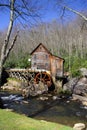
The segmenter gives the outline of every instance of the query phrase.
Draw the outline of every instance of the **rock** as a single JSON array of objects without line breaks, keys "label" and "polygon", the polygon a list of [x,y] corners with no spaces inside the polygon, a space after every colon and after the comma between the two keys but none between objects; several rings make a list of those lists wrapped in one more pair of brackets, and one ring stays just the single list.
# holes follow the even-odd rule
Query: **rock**
[{"label": "rock", "polygon": [[14,87],[11,85],[5,85],[1,87],[1,89],[6,90],[14,90]]},{"label": "rock", "polygon": [[46,100],[48,100],[48,97],[40,97],[39,99],[43,101]]},{"label": "rock", "polygon": [[74,94],[72,94],[72,96],[74,100],[78,100],[82,102],[85,102],[86,104],[87,100],[87,97],[82,96]]},{"label": "rock", "polygon": [[76,130],[83,130],[85,128],[85,124],[83,123],[78,123],[74,124],[74,125],[73,129]]},{"label": "rock", "polygon": [[82,104],[87,107],[87,101],[83,101]]},{"label": "rock", "polygon": [[12,112],[14,110],[12,109],[8,109],[8,108],[4,110]]},{"label": "rock", "polygon": [[66,103],[70,103],[69,99],[68,101],[67,99]]},{"label": "rock", "polygon": [[47,92],[48,90],[48,86],[43,83],[44,82],[39,81],[38,89],[43,93],[43,92]]},{"label": "rock", "polygon": [[22,90],[22,96],[24,97],[28,97],[29,95],[29,90],[26,88]]},{"label": "rock", "polygon": [[39,84],[33,84],[35,83],[31,84],[29,84],[31,85],[27,87],[22,90],[22,96],[24,97],[28,97],[30,95],[31,96],[35,96],[43,94],[43,93],[48,91],[48,89],[47,85],[46,85],[42,82],[40,80]]},{"label": "rock", "polygon": [[20,91],[23,90],[21,89],[25,87],[26,88],[27,87],[27,83],[16,79],[12,80],[14,79],[9,79],[7,83],[5,83],[2,87],[1,85],[1,89],[6,90],[11,90]]},{"label": "rock", "polygon": [[73,78],[68,81],[68,83],[64,84],[63,89],[64,90],[69,90],[71,93],[84,96],[87,96],[87,78],[86,77],[82,77],[80,78]]},{"label": "rock", "polygon": [[56,96],[51,97],[54,99],[52,100],[57,100],[59,98]]},{"label": "rock", "polygon": [[39,90],[36,92],[38,96],[39,93],[39,95],[43,93],[41,92],[43,91]]},{"label": "rock", "polygon": [[24,100],[23,102],[22,100],[22,103],[27,104],[30,102]]},{"label": "rock", "polygon": [[63,89],[64,90],[70,90],[68,91],[73,92],[74,88],[78,81],[78,78],[73,78],[69,80],[68,83],[64,84]]},{"label": "rock", "polygon": [[51,96],[53,95],[48,93],[47,96],[49,97],[53,97]]},{"label": "rock", "polygon": [[85,68],[81,68],[80,71],[82,76],[87,76],[87,69]]},{"label": "rock", "polygon": [[87,84],[87,78],[86,77],[82,77],[79,81],[78,83],[80,83]]},{"label": "rock", "polygon": [[87,92],[87,84],[83,83],[79,81],[75,87],[73,91],[73,93],[84,96],[86,96]]}]

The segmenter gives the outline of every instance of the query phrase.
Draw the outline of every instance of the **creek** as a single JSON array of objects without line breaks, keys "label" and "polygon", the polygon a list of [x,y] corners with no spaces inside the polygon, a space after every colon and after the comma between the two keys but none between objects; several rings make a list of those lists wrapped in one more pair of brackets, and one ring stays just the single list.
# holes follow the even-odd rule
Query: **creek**
[{"label": "creek", "polygon": [[65,99],[59,98],[56,96],[52,94],[44,94],[39,96],[26,98],[22,97],[20,93],[14,92],[12,92],[0,91],[0,97],[2,98],[4,105],[5,109],[11,109],[11,110],[21,114],[23,114],[27,116],[35,119],[51,121],[52,122],[60,123],[65,125],[72,126],[72,128],[75,123],[84,123],[86,126],[87,128],[87,107],[85,107],[80,103],[82,102],[77,101],[73,101],[72,98]]}]

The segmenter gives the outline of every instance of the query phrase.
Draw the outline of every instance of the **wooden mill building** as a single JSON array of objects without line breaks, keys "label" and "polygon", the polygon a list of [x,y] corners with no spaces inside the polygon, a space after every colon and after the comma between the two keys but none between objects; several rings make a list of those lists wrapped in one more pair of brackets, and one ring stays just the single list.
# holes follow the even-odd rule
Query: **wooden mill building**
[{"label": "wooden mill building", "polygon": [[60,57],[53,55],[41,42],[31,53],[31,68],[45,70],[50,71],[50,72],[52,76],[63,77],[64,67],[64,59]]},{"label": "wooden mill building", "polygon": [[[29,87],[30,85],[32,89],[33,87],[35,88],[30,90],[32,90],[32,92],[37,90],[37,84],[44,83],[45,88],[47,86],[49,91],[51,91],[55,89],[56,91],[58,87],[61,82],[61,88],[62,86],[62,79],[64,78],[64,59],[58,56],[53,55],[41,42],[31,53],[31,68],[23,69],[14,69],[6,70],[9,75],[9,77],[17,78],[23,82],[23,81],[28,84]],[[57,80],[57,79],[61,79],[61,80]],[[59,85],[58,82],[60,82]],[[41,87],[40,91],[42,89]],[[33,86],[32,84],[33,82]],[[39,84],[38,86],[40,86]]]}]

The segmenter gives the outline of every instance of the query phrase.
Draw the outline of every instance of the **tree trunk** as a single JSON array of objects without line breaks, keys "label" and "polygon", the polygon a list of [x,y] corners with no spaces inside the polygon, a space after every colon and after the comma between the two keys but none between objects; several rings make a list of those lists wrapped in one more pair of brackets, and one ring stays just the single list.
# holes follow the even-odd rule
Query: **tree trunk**
[{"label": "tree trunk", "polygon": [[[1,64],[0,65],[0,76],[2,72]],[[1,79],[0,82],[1,84]]]},{"label": "tree trunk", "polygon": [[4,57],[2,52],[1,56],[0,65],[0,88],[1,86],[1,85],[2,81],[1,83],[2,77],[3,67],[4,61]]},{"label": "tree trunk", "polygon": [[1,83],[2,80],[2,76],[3,66],[0,62],[0,88],[1,86],[2,81]]},{"label": "tree trunk", "polygon": [[[1,57],[0,57],[0,87],[1,87],[1,80],[2,80],[2,71],[3,71],[3,66],[5,62],[8,55],[8,51],[11,51],[12,48],[11,48],[12,44],[9,49],[6,48],[8,47],[9,41],[10,40],[10,36],[12,31],[13,23],[14,22],[14,3],[15,3],[15,0],[10,0],[10,9],[12,10],[10,11],[10,22],[9,22],[8,30],[6,35],[5,42],[3,43],[2,50],[1,50]],[[11,49],[10,49],[11,48]]]}]

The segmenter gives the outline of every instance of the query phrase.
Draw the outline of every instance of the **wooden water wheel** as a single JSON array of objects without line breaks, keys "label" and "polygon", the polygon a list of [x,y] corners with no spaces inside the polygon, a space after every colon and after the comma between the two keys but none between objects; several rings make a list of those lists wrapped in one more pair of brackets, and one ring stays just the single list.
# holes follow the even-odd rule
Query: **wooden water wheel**
[{"label": "wooden water wheel", "polygon": [[38,72],[35,77],[35,81],[38,85],[39,81],[40,81],[47,85],[49,88],[52,84],[52,80],[51,75],[47,74],[49,73],[43,72]]}]

